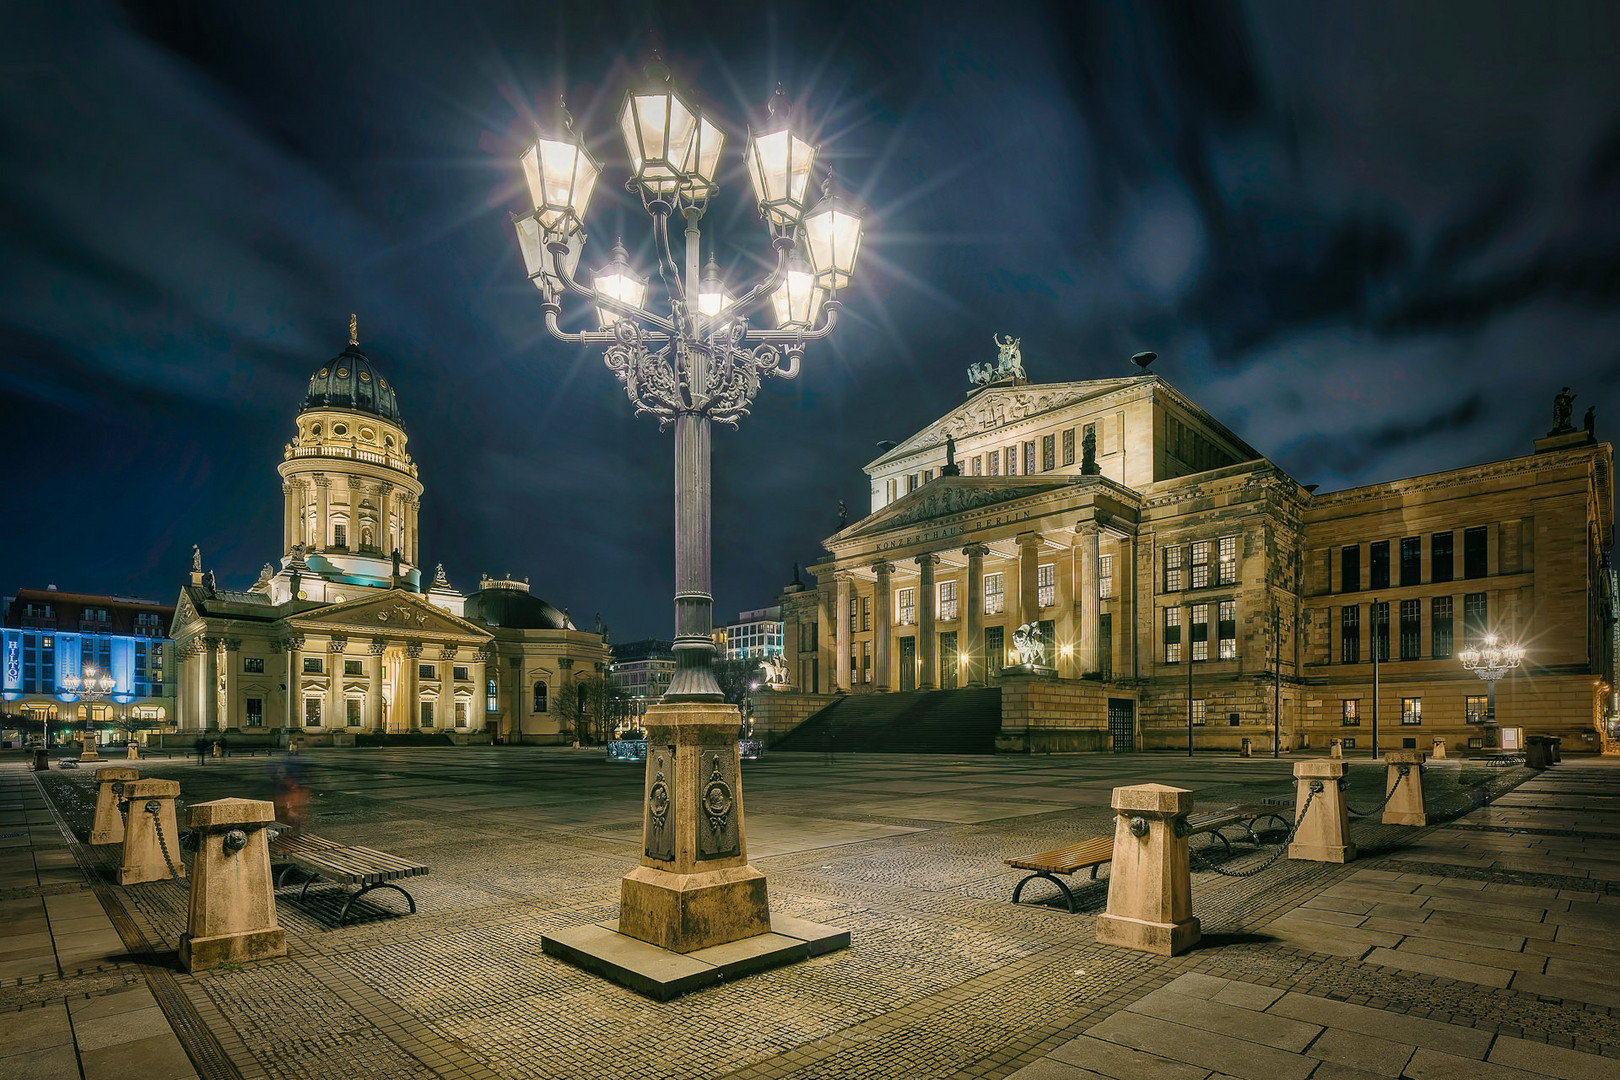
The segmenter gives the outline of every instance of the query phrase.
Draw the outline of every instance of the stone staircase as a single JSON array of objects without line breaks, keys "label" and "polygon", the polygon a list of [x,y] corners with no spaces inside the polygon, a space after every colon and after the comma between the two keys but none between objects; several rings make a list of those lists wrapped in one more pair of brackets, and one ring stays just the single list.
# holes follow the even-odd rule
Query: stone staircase
[{"label": "stone staircase", "polygon": [[995,752],[995,741],[1001,725],[1000,690],[992,687],[938,691],[847,695],[817,712],[773,743],[772,750],[824,752],[828,746],[827,731],[831,725],[835,752],[988,754]]}]

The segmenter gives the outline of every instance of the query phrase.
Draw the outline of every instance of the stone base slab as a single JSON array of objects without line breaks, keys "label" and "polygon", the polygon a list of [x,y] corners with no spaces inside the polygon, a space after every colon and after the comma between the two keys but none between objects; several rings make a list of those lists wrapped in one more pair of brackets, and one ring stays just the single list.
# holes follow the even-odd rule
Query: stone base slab
[{"label": "stone base slab", "polygon": [[687,953],[674,952],[620,933],[618,920],[575,927],[542,936],[542,951],[647,997],[662,1001],[709,986],[849,947],[849,931],[777,914],[771,920],[772,931]]},{"label": "stone base slab", "polygon": [[1096,916],[1095,933],[1097,942],[1167,956],[1178,955],[1192,948],[1201,938],[1201,922],[1195,917],[1179,923],[1159,923],[1106,914]]},{"label": "stone base slab", "polygon": [[1381,819],[1381,823],[1387,825],[1412,826],[1427,826],[1427,813],[1413,812],[1385,811]]},{"label": "stone base slab", "polygon": [[1337,863],[1346,863],[1355,860],[1357,850],[1354,844],[1335,846],[1311,845],[1292,843],[1289,848],[1288,856],[1291,860],[1318,861]]},{"label": "stone base slab", "polygon": [[188,934],[182,935],[179,948],[179,960],[187,972],[210,970],[226,962],[238,964],[287,955],[285,931],[280,927],[248,933],[195,938]]},{"label": "stone base slab", "polygon": [[621,918],[626,933],[653,946],[679,953],[688,953],[768,933],[773,929],[769,910],[765,876],[750,865],[692,874],[675,874],[642,865],[621,880]]}]

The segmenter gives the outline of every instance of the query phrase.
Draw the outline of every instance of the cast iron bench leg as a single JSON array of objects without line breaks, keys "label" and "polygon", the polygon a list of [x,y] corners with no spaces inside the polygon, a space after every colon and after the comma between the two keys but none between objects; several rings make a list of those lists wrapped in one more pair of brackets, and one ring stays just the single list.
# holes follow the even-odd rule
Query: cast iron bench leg
[{"label": "cast iron bench leg", "polygon": [[[1225,837],[1220,829],[1214,829],[1209,832],[1212,838],[1211,847],[1214,840],[1218,840],[1223,844],[1225,855],[1230,855],[1232,850],[1230,841]],[[1251,832],[1251,840],[1254,839]]]},{"label": "cast iron bench leg", "polygon": [[305,898],[309,886],[318,879],[318,874],[310,873],[309,877],[304,881],[303,886],[298,896],[298,899],[301,903]]},{"label": "cast iron bench leg", "polygon": [[[1035,872],[1019,882],[1015,889],[1012,900],[1015,904],[1019,903],[1020,898],[1023,888],[1028,882],[1037,878],[1044,878],[1054,883],[1061,891],[1066,901],[1070,913],[1075,913],[1074,899],[1073,894],[1066,884],[1049,873],[1043,872]],[[1092,867],[1092,878],[1096,877],[1096,866]]]},{"label": "cast iron bench leg", "polygon": [[346,902],[340,913],[339,920],[339,926],[343,925],[351,907],[360,897],[373,890],[385,888],[392,889],[404,895],[409,904],[409,913],[416,914],[416,906],[414,900],[408,892],[399,886],[389,883],[381,882],[366,886],[351,895]]}]

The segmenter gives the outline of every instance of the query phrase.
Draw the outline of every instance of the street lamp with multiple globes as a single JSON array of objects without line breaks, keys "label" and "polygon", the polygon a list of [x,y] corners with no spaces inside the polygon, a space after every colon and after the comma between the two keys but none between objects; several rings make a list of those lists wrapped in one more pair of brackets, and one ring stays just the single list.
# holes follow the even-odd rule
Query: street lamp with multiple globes
[{"label": "street lamp with multiple globes", "polygon": [[[77,696],[79,700],[89,704],[107,697],[116,689],[116,680],[107,672],[87,664],[80,675],[70,673],[62,676],[59,682],[62,689]],[[95,759],[98,755],[92,744],[90,727],[93,722],[93,705],[87,712],[85,723],[86,727],[82,743],[81,758]]]},{"label": "street lamp with multiple globes", "polygon": [[1486,634],[1477,646],[1464,648],[1458,652],[1458,658],[1464,668],[1475,672],[1478,677],[1487,682],[1488,690],[1487,710],[1484,722],[1486,745],[1493,748],[1497,746],[1497,731],[1494,704],[1494,688],[1497,680],[1520,665],[1526,649],[1502,642],[1493,634]]},{"label": "street lamp with multiple globes", "polygon": [[[829,171],[818,204],[809,206],[816,148],[796,130],[788,101],[779,84],[761,130],[749,129],[743,158],[776,258],[770,273],[740,296],[727,290],[711,253],[705,272],[699,273],[699,223],[714,193],[725,133],[672,83],[668,69],[655,57],[641,83],[629,90],[617,118],[632,169],[627,188],[639,194],[650,219],[668,309],[649,305],[648,278],[637,273],[621,240],[586,286],[575,277],[586,241],[582,220],[603,168],[577,135],[561,101],[555,122],[519,158],[534,209],[512,219],[530,279],[542,294],[546,329],[559,341],[605,348],[604,363],[623,385],[637,413],[649,413],[674,430],[676,551],[675,638],[676,671],[663,701],[720,702],[724,697],[713,674],[712,601],[710,590],[710,423],[738,424],[765,378],[794,378],[807,344],[831,334],[860,251],[863,230],[862,211],[836,191]],[[562,295],[571,291],[595,306],[601,330],[568,333],[559,327]],[[670,250],[669,220],[678,215],[685,223],[684,270]],[[776,329],[753,328],[747,315],[768,303],[774,311]]]}]

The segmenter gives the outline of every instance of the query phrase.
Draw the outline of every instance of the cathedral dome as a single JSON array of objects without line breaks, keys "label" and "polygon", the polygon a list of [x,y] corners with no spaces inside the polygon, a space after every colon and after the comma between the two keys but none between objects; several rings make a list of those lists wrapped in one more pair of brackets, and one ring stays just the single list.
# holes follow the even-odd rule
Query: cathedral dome
[{"label": "cathedral dome", "polygon": [[371,414],[403,427],[394,388],[376,369],[357,344],[352,341],[344,351],[320,367],[311,377],[303,410],[337,407]]}]

